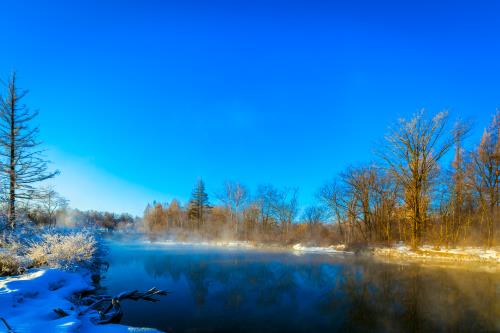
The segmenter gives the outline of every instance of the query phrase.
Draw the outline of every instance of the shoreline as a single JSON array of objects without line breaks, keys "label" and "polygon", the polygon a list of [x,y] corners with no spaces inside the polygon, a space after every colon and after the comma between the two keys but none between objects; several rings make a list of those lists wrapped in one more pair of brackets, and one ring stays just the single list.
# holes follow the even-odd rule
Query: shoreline
[{"label": "shoreline", "polygon": [[203,241],[199,242],[193,241],[157,240],[141,240],[140,244],[147,244],[165,246],[194,246],[232,249],[274,251],[280,251],[296,253],[309,253],[337,255],[362,255],[375,258],[384,258],[390,261],[399,261],[406,260],[410,262],[440,262],[457,264],[462,263],[470,264],[474,263],[493,266],[500,265],[500,247],[494,247],[490,249],[479,247],[466,246],[444,249],[439,249],[430,245],[423,245],[415,250],[401,243],[393,246],[368,246],[357,251],[352,251],[344,244],[339,244],[327,246],[309,246],[299,243],[292,245],[269,244],[249,241]]},{"label": "shoreline", "polygon": [[139,328],[118,324],[99,325],[91,322],[96,313],[84,313],[86,307],[78,303],[78,295],[84,292],[91,292],[95,290],[91,280],[91,272],[85,269],[80,269],[73,271],[55,268],[36,268],[19,275],[0,277],[0,319],[0,332],[30,332],[38,330],[53,332],[104,332],[111,333],[134,332],[146,332],[155,333],[160,331],[149,328]]}]

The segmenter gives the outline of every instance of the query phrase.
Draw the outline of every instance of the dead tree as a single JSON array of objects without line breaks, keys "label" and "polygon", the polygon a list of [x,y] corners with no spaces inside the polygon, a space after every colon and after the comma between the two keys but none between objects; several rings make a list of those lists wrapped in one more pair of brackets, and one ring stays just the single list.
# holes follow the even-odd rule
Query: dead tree
[{"label": "dead tree", "polygon": [[0,156],[5,160],[1,165],[1,171],[8,179],[9,186],[8,191],[8,222],[11,228],[15,228],[16,218],[16,201],[24,199],[29,201],[35,189],[34,184],[53,177],[58,174],[58,171],[48,172],[48,162],[43,156],[43,151],[39,149],[40,143],[37,139],[39,128],[30,126],[33,119],[38,115],[38,111],[31,111],[22,101],[23,97],[27,94],[27,90],[20,90],[17,86],[16,75],[14,72],[9,79],[7,86],[7,95],[0,102]]}]

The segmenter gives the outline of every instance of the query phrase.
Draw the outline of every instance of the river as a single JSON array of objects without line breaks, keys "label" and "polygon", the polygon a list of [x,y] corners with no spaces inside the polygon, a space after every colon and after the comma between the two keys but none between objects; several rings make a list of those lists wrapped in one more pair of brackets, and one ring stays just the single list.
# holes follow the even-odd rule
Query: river
[{"label": "river", "polygon": [[106,293],[113,294],[132,289],[144,290],[154,286],[171,292],[158,303],[125,301],[123,307],[125,314],[121,323],[139,327],[152,327],[168,332],[313,332],[465,332],[500,331],[500,273],[496,271],[489,272],[468,267],[438,267],[407,263],[384,263],[370,258],[336,254],[298,253],[287,251],[272,251],[183,244],[162,244],[107,240],[109,266],[100,284]]}]

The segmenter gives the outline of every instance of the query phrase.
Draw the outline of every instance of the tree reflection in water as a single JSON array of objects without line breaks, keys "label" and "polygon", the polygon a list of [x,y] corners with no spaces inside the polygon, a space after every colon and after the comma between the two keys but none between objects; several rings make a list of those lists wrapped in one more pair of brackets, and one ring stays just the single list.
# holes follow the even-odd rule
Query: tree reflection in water
[{"label": "tree reflection in water", "polygon": [[288,253],[274,253],[181,246],[130,245],[113,243],[109,254],[110,269],[102,285],[113,292],[134,288],[143,289],[153,285],[173,292],[157,304],[127,303],[123,323],[138,326],[147,326],[175,332],[439,332],[455,331],[470,332],[500,330],[500,273],[487,273],[458,269],[432,268],[415,265],[384,264],[365,259],[336,257],[315,254],[298,256]]}]

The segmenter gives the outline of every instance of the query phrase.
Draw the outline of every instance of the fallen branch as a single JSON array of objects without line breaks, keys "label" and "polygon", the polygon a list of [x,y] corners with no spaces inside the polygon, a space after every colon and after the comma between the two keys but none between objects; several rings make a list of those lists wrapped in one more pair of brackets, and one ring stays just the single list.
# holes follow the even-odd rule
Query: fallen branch
[{"label": "fallen branch", "polygon": [[7,330],[7,333],[14,333],[13,329],[10,327],[6,320],[2,317],[0,317],[0,321],[2,321]]},{"label": "fallen branch", "polygon": [[98,317],[93,319],[95,324],[119,323],[123,315],[123,312],[121,308],[121,301],[128,299],[135,301],[143,300],[151,302],[157,302],[160,300],[153,296],[165,296],[169,293],[154,287],[145,292],[140,292],[136,290],[132,291],[123,292],[114,297],[106,295],[96,296],[89,296],[81,299],[81,303],[88,305],[86,309],[79,313],[81,315],[93,311],[97,311]]},{"label": "fallen branch", "polygon": [[69,314],[63,310],[59,308],[57,308],[53,310],[60,318],[68,316]]}]

